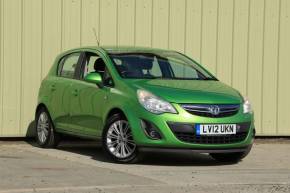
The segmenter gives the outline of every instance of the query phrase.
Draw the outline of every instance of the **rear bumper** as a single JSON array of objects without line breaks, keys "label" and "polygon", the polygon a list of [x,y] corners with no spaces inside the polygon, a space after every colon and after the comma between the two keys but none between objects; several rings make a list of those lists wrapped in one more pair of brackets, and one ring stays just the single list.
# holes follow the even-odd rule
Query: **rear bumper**
[{"label": "rear bumper", "polygon": [[142,152],[169,152],[167,153],[186,152],[203,153],[229,153],[244,152],[248,152],[251,150],[252,146],[252,144],[249,145],[244,147],[238,148],[219,149],[213,149],[215,148],[209,149],[200,149],[182,148],[173,148],[155,147],[149,147],[143,146],[139,147],[139,151]]}]

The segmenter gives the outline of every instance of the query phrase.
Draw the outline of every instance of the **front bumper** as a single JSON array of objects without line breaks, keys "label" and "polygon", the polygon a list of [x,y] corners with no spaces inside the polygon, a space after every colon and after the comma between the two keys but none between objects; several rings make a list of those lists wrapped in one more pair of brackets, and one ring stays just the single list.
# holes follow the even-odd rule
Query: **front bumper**
[{"label": "front bumper", "polygon": [[252,146],[252,144],[249,145],[249,146],[237,148],[232,148],[226,149],[228,148],[222,149],[200,149],[182,148],[173,148],[151,147],[147,147],[143,146],[139,147],[139,151],[142,152],[166,152],[171,153],[182,152],[186,152],[203,153],[233,153],[244,152],[248,152],[251,150]]},{"label": "front bumper", "polygon": [[[249,146],[253,143],[254,135],[254,121],[253,114],[244,114],[241,108],[236,115],[228,117],[216,118],[204,117],[193,115],[189,113],[183,109],[177,104],[173,104],[179,114],[173,114],[165,113],[160,115],[156,115],[149,112],[139,105],[134,107],[127,111],[127,117],[129,121],[131,126],[134,139],[136,143],[139,147],[154,148],[159,148],[165,150],[168,148],[171,149],[176,149],[180,151],[182,149],[189,150],[196,150],[201,152],[205,152],[208,150],[216,150],[243,149]],[[193,142],[186,142],[179,139],[172,131],[168,123],[193,124],[197,123],[202,124],[241,124],[248,123],[247,131],[242,141],[231,141],[224,143],[217,142],[209,143],[205,143],[201,142],[197,143]],[[162,136],[162,139],[158,140],[153,140],[147,137],[141,125],[141,121],[142,119],[150,122],[154,124],[158,129]]]}]

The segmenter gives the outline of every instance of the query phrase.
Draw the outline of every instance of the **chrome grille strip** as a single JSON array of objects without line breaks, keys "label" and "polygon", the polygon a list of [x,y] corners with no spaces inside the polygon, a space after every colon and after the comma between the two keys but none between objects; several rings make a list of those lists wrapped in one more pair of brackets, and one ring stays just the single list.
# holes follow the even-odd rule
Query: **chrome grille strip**
[{"label": "chrome grille strip", "polygon": [[[209,117],[223,117],[230,116],[235,114],[239,111],[240,105],[241,104],[228,104],[230,105],[224,104],[220,105],[212,104],[181,104],[181,107],[185,110],[192,114]],[[212,114],[212,110],[210,109],[214,107],[219,109],[219,113],[217,114]]]}]

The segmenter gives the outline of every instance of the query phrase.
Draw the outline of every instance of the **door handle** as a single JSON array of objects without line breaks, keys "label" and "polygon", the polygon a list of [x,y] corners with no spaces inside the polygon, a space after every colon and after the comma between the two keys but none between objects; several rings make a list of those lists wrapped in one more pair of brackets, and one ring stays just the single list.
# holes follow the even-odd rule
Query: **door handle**
[{"label": "door handle", "polygon": [[72,92],[72,93],[74,96],[78,96],[78,90],[76,89],[75,88]]},{"label": "door handle", "polygon": [[55,84],[52,84],[50,88],[52,90],[50,91],[55,91],[56,89],[56,88]]}]

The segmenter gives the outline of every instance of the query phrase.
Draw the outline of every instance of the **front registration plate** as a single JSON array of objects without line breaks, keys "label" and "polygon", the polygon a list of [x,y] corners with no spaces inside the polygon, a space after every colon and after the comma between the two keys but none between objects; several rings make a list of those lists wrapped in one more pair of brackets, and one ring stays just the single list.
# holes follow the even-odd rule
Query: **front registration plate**
[{"label": "front registration plate", "polygon": [[196,134],[199,135],[227,135],[236,134],[236,124],[197,124],[195,125],[196,129]]}]

